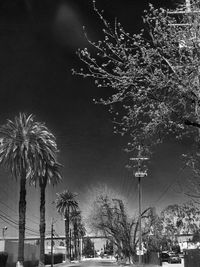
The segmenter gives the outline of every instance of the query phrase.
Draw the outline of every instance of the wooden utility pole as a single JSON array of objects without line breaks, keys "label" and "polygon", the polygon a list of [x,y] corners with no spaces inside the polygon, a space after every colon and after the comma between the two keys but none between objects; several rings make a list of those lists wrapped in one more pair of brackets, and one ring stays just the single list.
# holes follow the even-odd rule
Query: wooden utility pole
[{"label": "wooden utility pole", "polygon": [[82,259],[83,251],[83,237],[81,237],[80,240],[80,261]]},{"label": "wooden utility pole", "polygon": [[138,250],[139,258],[139,265],[142,265],[142,253],[143,255],[142,246],[142,233],[141,216],[141,178],[145,178],[143,177],[147,176],[147,172],[146,171],[142,171],[141,169],[142,165],[141,167],[142,162],[149,159],[150,158],[142,157],[141,152],[141,148],[139,145],[138,152],[138,156],[136,158],[132,158],[129,160],[133,160],[137,162],[137,170],[134,175],[135,175],[136,178],[138,178],[138,185],[139,203],[139,213],[138,217],[139,233],[139,252]]}]

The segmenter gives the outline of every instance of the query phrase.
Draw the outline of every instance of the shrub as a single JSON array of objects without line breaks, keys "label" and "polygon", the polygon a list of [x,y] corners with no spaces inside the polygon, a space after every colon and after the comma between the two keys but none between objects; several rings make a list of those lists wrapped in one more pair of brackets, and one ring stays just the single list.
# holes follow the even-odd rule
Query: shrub
[{"label": "shrub", "polygon": [[0,252],[0,266],[2,267],[6,267],[7,257],[8,259],[8,253],[6,252]]},{"label": "shrub", "polygon": [[[61,263],[62,263],[63,259],[63,254],[61,253],[56,253],[58,254],[53,254],[53,262],[54,264]],[[45,264],[51,264],[51,254],[45,254]]]}]

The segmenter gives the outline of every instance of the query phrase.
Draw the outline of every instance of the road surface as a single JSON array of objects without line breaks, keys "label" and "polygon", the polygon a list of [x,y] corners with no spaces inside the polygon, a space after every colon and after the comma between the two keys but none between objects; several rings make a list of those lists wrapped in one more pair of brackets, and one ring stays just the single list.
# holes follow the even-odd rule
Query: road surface
[{"label": "road surface", "polygon": [[[89,258],[91,259],[86,259],[81,261],[81,262],[63,263],[59,264],[55,264],[54,267],[119,267],[115,260],[107,259],[95,258]],[[45,265],[46,267],[50,267],[52,265]]]},{"label": "road surface", "polygon": [[[86,259],[80,262],[67,263],[57,264],[53,265],[56,267],[122,267],[118,264],[117,264],[115,260],[106,259],[96,258],[92,258],[90,259]],[[170,264],[166,262],[163,262],[162,267],[184,267],[184,261],[182,258],[182,263],[180,264]],[[143,266],[153,267],[157,267],[157,265],[145,265]],[[130,267],[135,267],[138,265],[130,265]],[[50,267],[50,265],[46,265],[46,267]],[[129,265],[125,265],[125,267],[129,267]]]}]

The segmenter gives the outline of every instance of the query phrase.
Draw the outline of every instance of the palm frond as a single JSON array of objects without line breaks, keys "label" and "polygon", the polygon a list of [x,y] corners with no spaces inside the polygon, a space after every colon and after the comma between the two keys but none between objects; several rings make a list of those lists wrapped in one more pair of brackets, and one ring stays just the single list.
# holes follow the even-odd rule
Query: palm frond
[{"label": "palm frond", "polygon": [[55,202],[57,211],[62,215],[65,216],[66,213],[68,213],[69,209],[74,210],[78,208],[78,203],[75,198],[77,197],[77,194],[75,193],[70,192],[69,190],[66,190],[60,193],[57,193],[57,198]]},{"label": "palm frond", "polygon": [[39,122],[35,121],[34,116],[31,114],[27,116],[25,113],[20,113],[18,117],[17,115],[12,122],[12,120],[7,120],[7,123],[0,127],[0,136],[1,140],[0,147],[0,164],[3,164],[6,168],[10,170],[13,176],[17,179],[21,175],[22,171],[26,171],[26,178],[31,180],[31,183],[36,183],[45,176],[49,173],[48,181],[54,184],[61,180],[61,174],[60,174],[56,157],[58,151],[55,137],[44,124]]}]

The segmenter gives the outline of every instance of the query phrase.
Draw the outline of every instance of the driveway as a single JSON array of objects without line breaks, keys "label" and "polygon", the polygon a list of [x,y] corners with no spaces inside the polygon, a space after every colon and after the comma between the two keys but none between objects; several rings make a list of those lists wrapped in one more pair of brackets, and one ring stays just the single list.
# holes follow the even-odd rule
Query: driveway
[{"label": "driveway", "polygon": [[166,262],[163,262],[162,265],[164,267],[184,267],[184,259],[182,259],[181,265],[180,263],[178,264],[174,264],[176,263],[171,264]]}]

